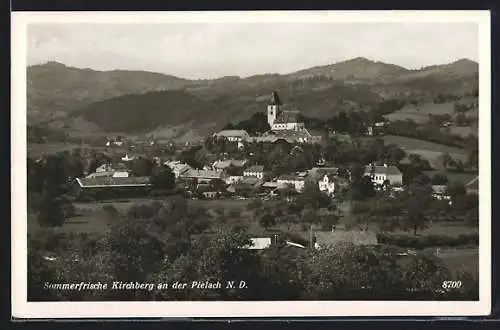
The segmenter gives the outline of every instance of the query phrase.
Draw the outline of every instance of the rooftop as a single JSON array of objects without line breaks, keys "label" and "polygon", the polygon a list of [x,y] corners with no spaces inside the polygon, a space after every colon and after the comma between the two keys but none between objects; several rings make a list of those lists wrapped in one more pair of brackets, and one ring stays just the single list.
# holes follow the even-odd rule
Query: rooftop
[{"label": "rooftop", "polygon": [[305,179],[305,178],[300,176],[294,175],[282,175],[278,177],[278,180],[285,181],[304,181]]},{"label": "rooftop", "polygon": [[224,130],[215,134],[216,136],[229,137],[246,137],[250,135],[244,130]]},{"label": "rooftop", "polygon": [[184,175],[185,177],[198,178],[214,179],[223,177],[222,176],[222,172],[209,170],[203,170],[189,169]]},{"label": "rooftop", "polygon": [[275,123],[279,124],[282,123],[296,123],[300,122],[299,119],[300,112],[298,111],[283,111],[283,112],[279,114],[279,115],[274,122]]},{"label": "rooftop", "polygon": [[86,188],[109,187],[115,187],[150,186],[150,177],[96,177],[90,178],[86,178],[78,178],[76,179],[81,188]]},{"label": "rooftop", "polygon": [[402,174],[400,170],[396,167],[391,165],[387,166],[383,166],[375,165],[372,166],[368,165],[366,166],[365,167],[365,174],[371,174],[369,173],[378,174],[397,175]]},{"label": "rooftop", "polygon": [[262,165],[253,165],[244,170],[244,172],[263,172],[264,168],[264,166]]}]

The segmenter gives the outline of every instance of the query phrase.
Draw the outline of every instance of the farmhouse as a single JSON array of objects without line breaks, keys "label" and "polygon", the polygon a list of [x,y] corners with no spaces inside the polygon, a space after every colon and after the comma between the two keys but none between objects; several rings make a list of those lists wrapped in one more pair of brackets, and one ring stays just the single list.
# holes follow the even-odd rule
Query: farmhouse
[{"label": "farmhouse", "polygon": [[231,142],[239,142],[244,141],[250,137],[250,135],[244,130],[224,130],[222,131],[214,134],[213,137],[216,138],[224,138]]},{"label": "farmhouse", "polygon": [[243,175],[245,177],[255,177],[259,179],[263,179],[264,175],[264,166],[262,165],[254,165],[244,170]]},{"label": "farmhouse", "polygon": [[402,173],[397,167],[393,166],[389,166],[385,163],[383,166],[379,166],[371,164],[365,167],[364,175],[369,176],[374,184],[379,185],[383,185],[387,181],[392,185],[398,185],[402,184]]}]

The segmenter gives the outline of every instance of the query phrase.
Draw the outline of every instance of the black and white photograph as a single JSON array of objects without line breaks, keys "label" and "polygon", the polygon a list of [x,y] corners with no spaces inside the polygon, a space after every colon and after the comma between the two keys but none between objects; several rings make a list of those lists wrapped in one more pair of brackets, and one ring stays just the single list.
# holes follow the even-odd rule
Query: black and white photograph
[{"label": "black and white photograph", "polygon": [[13,315],[21,317],[103,317],[168,316],[172,317],[295,316],[485,315],[489,313],[491,276],[490,20],[489,11],[425,12],[248,11],[244,12],[13,13],[12,18],[12,235]]}]

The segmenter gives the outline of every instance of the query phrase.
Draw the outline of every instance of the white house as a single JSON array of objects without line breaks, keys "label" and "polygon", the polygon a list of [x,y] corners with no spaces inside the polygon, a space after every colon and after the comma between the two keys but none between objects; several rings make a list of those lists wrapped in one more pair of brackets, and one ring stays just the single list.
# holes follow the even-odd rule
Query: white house
[{"label": "white house", "polygon": [[262,165],[254,165],[244,170],[243,175],[243,176],[248,177],[255,177],[259,179],[263,179],[264,175],[264,166]]},{"label": "white house", "polygon": [[303,191],[305,184],[305,178],[303,177],[292,175],[283,175],[277,178],[277,188],[279,189],[283,189],[289,186],[293,186],[297,192],[299,192]]},{"label": "white house", "polygon": [[335,188],[334,175],[330,174],[325,174],[322,179],[321,178],[318,182],[319,190],[326,193],[330,196],[334,196]]},{"label": "white house", "polygon": [[370,177],[373,183],[379,185],[383,185],[386,180],[392,185],[402,185],[402,173],[397,167],[393,166],[389,166],[385,163],[383,166],[379,166],[371,164],[365,167],[364,175]]},{"label": "white house", "polygon": [[224,130],[214,134],[213,137],[218,138],[226,138],[228,141],[233,142],[239,142],[244,141],[251,136],[244,130]]}]

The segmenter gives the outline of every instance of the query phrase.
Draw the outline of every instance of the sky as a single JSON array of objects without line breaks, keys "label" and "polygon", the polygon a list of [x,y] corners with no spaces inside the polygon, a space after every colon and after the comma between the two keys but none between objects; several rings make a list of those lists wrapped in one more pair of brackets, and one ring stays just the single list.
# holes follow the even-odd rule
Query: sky
[{"label": "sky", "polygon": [[449,63],[464,57],[478,62],[478,25],[474,23],[223,23],[216,24],[202,23],[98,24],[38,23],[28,25],[27,65],[57,61],[69,66],[99,70],[141,70],[157,72],[193,79],[214,78],[231,75],[246,76],[269,73],[288,73],[314,66],[330,64],[358,57],[399,65],[411,69],[417,69],[424,66]]}]

